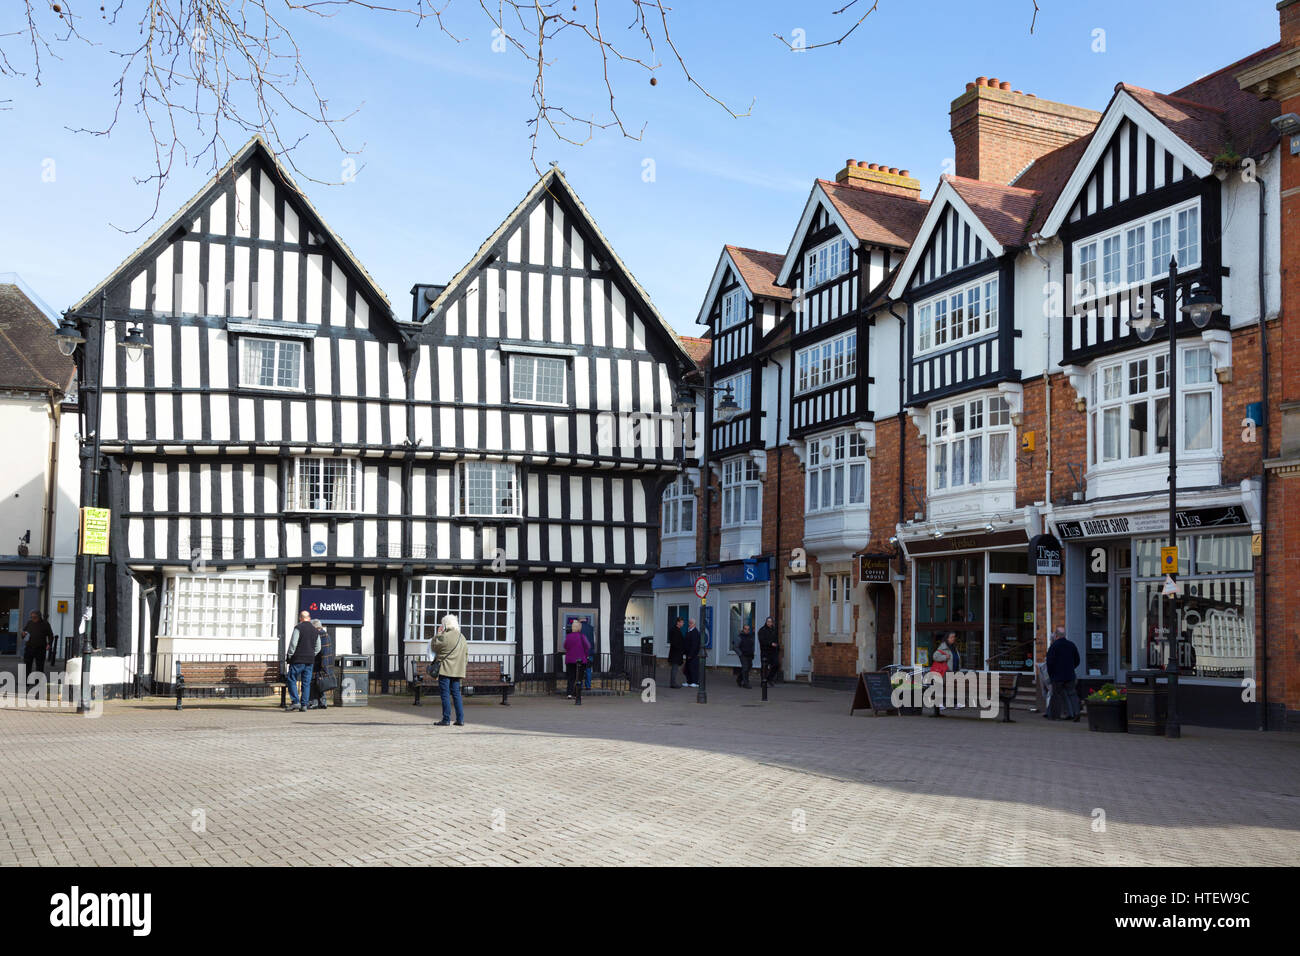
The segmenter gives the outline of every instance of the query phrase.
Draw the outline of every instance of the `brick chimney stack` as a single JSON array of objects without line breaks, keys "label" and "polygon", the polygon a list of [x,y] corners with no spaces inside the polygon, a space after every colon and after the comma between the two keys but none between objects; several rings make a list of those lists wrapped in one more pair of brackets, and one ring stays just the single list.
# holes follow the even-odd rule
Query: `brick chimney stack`
[{"label": "brick chimney stack", "polygon": [[959,176],[1003,184],[1009,183],[1035,159],[1092,131],[1102,115],[1095,111],[1044,100],[1011,88],[1011,83],[979,76],[975,82],[967,84],[966,91],[951,103],[951,132],[955,149],[955,172]]},{"label": "brick chimney stack", "polygon": [[921,182],[911,177],[908,170],[852,159],[847,159],[845,168],[839,171],[836,176],[837,183],[863,187],[884,193],[919,199],[921,192]]},{"label": "brick chimney stack", "polygon": [[1280,37],[1283,47],[1294,47],[1300,45],[1300,0],[1283,0],[1277,4],[1280,21]]}]

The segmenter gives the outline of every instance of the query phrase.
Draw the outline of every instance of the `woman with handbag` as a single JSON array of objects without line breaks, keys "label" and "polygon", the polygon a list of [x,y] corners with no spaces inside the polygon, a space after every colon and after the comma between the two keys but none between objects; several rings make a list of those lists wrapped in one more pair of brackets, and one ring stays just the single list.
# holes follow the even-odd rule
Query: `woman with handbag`
[{"label": "woman with handbag", "polygon": [[[949,648],[945,636],[941,635],[936,637],[935,644],[930,657],[930,672],[940,675],[940,680],[938,684],[941,701],[946,674],[949,670],[952,659],[952,652]],[[936,703],[934,712],[932,716],[939,717],[944,709],[942,703]]]},{"label": "woman with handbag", "polygon": [[311,700],[307,709],[324,709],[328,706],[326,695],[337,687],[337,679],[334,673],[334,644],[332,636],[324,627],[319,620],[312,620],[320,635],[320,650],[317,654],[313,666],[311,686]]},{"label": "woman with handbag", "polygon": [[461,683],[466,674],[468,653],[466,640],[459,628],[457,616],[449,614],[443,617],[441,633],[432,641],[442,706],[442,719],[434,726],[448,726],[451,722],[451,702],[455,704],[456,726],[463,726],[464,722]]}]

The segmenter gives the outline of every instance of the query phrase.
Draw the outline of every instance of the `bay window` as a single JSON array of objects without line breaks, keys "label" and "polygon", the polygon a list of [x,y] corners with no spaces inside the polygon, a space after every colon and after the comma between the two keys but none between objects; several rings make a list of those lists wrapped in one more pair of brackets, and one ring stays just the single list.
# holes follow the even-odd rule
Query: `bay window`
[{"label": "bay window", "polygon": [[[1158,351],[1124,357],[1097,367],[1089,379],[1089,465],[1140,460],[1169,454],[1170,401],[1166,351]],[[1180,349],[1180,451],[1211,451],[1215,446],[1216,381],[1210,349],[1198,345]]]},{"label": "bay window", "polygon": [[804,289],[812,289],[849,271],[852,266],[852,248],[847,238],[837,237],[806,252],[804,259]]},{"label": "bay window", "polygon": [[747,456],[723,462],[722,479],[722,506],[721,523],[724,528],[758,523],[760,519],[761,486],[758,468],[752,458]]},{"label": "bay window", "polygon": [[998,292],[998,279],[996,275],[956,289],[947,291],[936,297],[920,302],[915,309],[914,350],[917,354],[946,347],[960,341],[983,335],[997,330],[999,309]]},{"label": "bay window", "polygon": [[662,534],[665,536],[694,534],[695,499],[694,486],[689,477],[683,475],[672,483],[663,495],[662,516]]},{"label": "bay window", "polygon": [[1005,398],[999,395],[988,395],[938,407],[932,413],[932,435],[929,452],[932,492],[939,492],[971,489],[986,485],[1011,481],[1013,476],[1014,434],[1010,409]]},{"label": "bay window", "polygon": [[808,447],[808,461],[806,467],[807,513],[816,513],[866,503],[867,447],[864,436],[855,429],[810,440]]},{"label": "bay window", "polygon": [[855,329],[799,351],[796,360],[797,375],[796,380],[796,394],[802,393],[854,378],[857,374],[856,335]]},{"label": "bay window", "polygon": [[1075,279],[1074,296],[1076,301],[1085,301],[1167,276],[1170,257],[1176,253],[1180,271],[1188,271],[1200,266],[1200,239],[1199,198],[1172,210],[1165,210],[1138,221],[1128,223],[1109,232],[1091,236],[1074,244]]}]

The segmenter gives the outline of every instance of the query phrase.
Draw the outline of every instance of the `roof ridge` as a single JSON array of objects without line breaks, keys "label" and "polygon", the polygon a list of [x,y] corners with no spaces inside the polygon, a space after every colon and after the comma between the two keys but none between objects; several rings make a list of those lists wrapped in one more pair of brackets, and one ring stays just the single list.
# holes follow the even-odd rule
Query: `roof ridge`
[{"label": "roof ridge", "polygon": [[[989,187],[1001,190],[1013,190],[1023,193],[1030,193],[1041,196],[1041,190],[1029,187],[1017,186],[1010,184],[1003,184],[992,181],[981,180],[944,173],[942,178],[952,183],[962,182],[982,187]],[[1021,174],[1031,168],[1034,163],[1030,163]]]},{"label": "roof ridge", "polygon": [[867,185],[836,181],[819,178],[814,181],[819,184],[856,191],[908,202],[919,202],[927,205],[929,200],[923,198],[918,189],[916,197],[906,196],[896,192],[890,192]]},{"label": "roof ridge", "polygon": [[1171,101],[1184,104],[1215,113],[1226,115],[1228,111],[1224,109],[1190,99],[1137,86],[1122,81],[1117,85],[1127,90],[1132,90],[1150,94],[1166,101]]},{"label": "roof ridge", "polygon": [[1278,40],[1271,44],[1243,57],[1229,64],[1203,76],[1181,87],[1175,92],[1179,92],[1235,69],[1244,63],[1270,51],[1282,48],[1282,42]]}]

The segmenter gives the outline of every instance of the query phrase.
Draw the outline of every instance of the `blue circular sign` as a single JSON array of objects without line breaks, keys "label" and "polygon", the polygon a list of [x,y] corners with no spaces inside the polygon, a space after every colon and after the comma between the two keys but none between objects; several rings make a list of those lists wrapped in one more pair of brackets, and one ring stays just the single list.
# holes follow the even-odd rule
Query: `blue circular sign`
[{"label": "blue circular sign", "polygon": [[318,555],[323,555],[326,550],[326,546],[324,542],[317,541],[313,543],[312,548],[313,552]]}]

